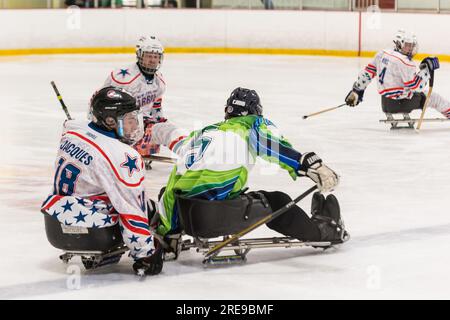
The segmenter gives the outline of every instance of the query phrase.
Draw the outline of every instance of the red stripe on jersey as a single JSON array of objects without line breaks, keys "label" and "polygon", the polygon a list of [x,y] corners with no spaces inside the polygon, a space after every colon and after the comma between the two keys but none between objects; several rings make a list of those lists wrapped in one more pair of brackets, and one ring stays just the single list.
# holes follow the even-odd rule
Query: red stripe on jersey
[{"label": "red stripe on jersey", "polygon": [[74,135],[85,141],[90,144],[95,148],[102,154],[109,164],[118,180],[124,184],[125,185],[131,187],[135,187],[140,186],[140,185],[144,179],[144,177],[141,177],[140,181],[137,183],[129,183],[122,179],[118,173],[118,172],[107,155],[103,152],[99,146],[92,141],[78,133],[71,131],[66,132],[66,134],[69,134]]},{"label": "red stripe on jersey", "polygon": [[148,220],[147,218],[136,215],[126,214],[121,214],[122,219],[131,220],[129,219],[134,220],[146,223],[148,224]]},{"label": "red stripe on jersey", "polygon": [[64,196],[60,195],[56,195],[51,201],[46,204],[44,208],[41,209],[45,211],[46,211],[51,207]]},{"label": "red stripe on jersey", "polygon": [[186,136],[181,136],[171,142],[169,145],[169,148],[172,152],[174,145],[175,147],[175,144],[182,140],[186,138]]},{"label": "red stripe on jersey", "polygon": [[394,88],[390,88],[380,91],[379,94],[382,94],[387,92],[390,91],[404,90],[404,87],[396,87]]},{"label": "red stripe on jersey", "polygon": [[390,99],[394,99],[402,95],[403,94],[395,94],[397,95],[388,96],[390,97],[386,96],[386,98]]},{"label": "red stripe on jersey", "polygon": [[410,88],[410,90],[414,90],[415,89],[421,84],[422,80],[421,78],[420,78],[416,85]]},{"label": "red stripe on jersey", "polygon": [[150,231],[145,229],[139,228],[137,228],[133,226],[124,218],[120,214],[120,220],[125,227],[131,231],[135,233],[148,236],[151,235]]},{"label": "red stripe on jersey", "polygon": [[119,84],[129,84],[139,77],[141,74],[136,75],[135,77],[128,82],[124,82],[118,81],[118,80],[114,78],[113,72],[111,72],[111,76],[112,80]]},{"label": "red stripe on jersey", "polygon": [[165,86],[166,84],[165,82],[162,78],[162,77],[157,74],[156,75]]},{"label": "red stripe on jersey", "polygon": [[396,56],[390,54],[384,51],[383,52],[383,53],[390,56],[395,58],[399,60],[405,65],[410,67],[414,67],[414,68],[417,66],[410,64],[409,64],[405,62],[400,58]]},{"label": "red stripe on jersey", "polygon": [[418,76],[416,75],[412,80],[404,83],[406,85],[408,85],[414,82],[414,80],[415,82]]},{"label": "red stripe on jersey", "polygon": [[370,74],[372,78],[375,77],[376,73],[376,72],[367,68],[364,70]]}]

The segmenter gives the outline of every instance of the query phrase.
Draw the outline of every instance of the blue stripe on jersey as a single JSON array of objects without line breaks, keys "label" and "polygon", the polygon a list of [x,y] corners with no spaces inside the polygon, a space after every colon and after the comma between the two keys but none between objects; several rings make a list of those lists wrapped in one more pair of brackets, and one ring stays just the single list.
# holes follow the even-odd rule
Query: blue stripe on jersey
[{"label": "blue stripe on jersey", "polygon": [[[255,150],[257,155],[266,155],[270,157],[274,157],[278,158],[281,162],[289,166],[295,170],[298,170],[300,166],[299,160],[301,156],[301,154],[295,150],[282,144],[277,141],[273,139],[268,139],[266,135],[260,131],[259,125],[263,122],[260,119],[256,120],[250,133],[250,139],[249,137],[250,146]],[[271,122],[267,120],[266,124]]]},{"label": "blue stripe on jersey", "polygon": [[131,220],[128,220],[128,221],[132,226],[145,229],[148,230],[149,227],[148,224],[147,224],[143,222],[139,222]]},{"label": "blue stripe on jersey", "polygon": [[416,85],[421,79],[420,77],[416,76],[416,78],[415,78],[413,83],[407,85],[407,87],[412,87]]},{"label": "blue stripe on jersey", "polygon": [[54,194],[52,194],[48,196],[44,201],[41,206],[41,208],[45,206],[45,205],[50,199],[50,198],[54,196]]},{"label": "blue stripe on jersey", "polygon": [[216,187],[211,188],[203,191],[199,193],[191,195],[188,196],[191,198],[203,199],[212,200],[222,200],[226,198],[233,189],[236,182],[239,177],[239,176],[234,177],[236,178],[231,179],[229,183]]},{"label": "blue stripe on jersey", "polygon": [[387,96],[385,97],[392,95],[400,94],[404,92],[401,90],[400,91],[396,91],[392,92],[384,93],[383,96]]}]

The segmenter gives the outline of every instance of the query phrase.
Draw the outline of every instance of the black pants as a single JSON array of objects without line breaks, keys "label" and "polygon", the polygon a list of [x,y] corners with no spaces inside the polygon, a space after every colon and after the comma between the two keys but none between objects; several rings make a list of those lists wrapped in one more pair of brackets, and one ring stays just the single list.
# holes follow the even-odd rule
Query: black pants
[{"label": "black pants", "polygon": [[[303,241],[320,241],[320,232],[317,226],[311,220],[307,214],[299,207],[295,205],[290,209],[277,218],[266,224],[269,228],[287,236],[293,237]],[[292,200],[290,196],[282,192],[276,191],[275,192],[259,191],[264,194],[274,212],[284,206]]]},{"label": "black pants", "polygon": [[423,109],[424,104],[426,99],[425,93],[414,93],[411,99],[398,99],[400,100],[390,99],[382,96],[381,100],[383,112],[388,113],[409,113],[413,110],[419,109]]}]

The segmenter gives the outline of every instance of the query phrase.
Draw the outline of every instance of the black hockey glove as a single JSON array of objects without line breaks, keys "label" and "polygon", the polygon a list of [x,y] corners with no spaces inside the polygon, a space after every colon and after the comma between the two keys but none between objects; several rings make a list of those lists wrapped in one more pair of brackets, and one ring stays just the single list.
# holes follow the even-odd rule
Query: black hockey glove
[{"label": "black hockey glove", "polygon": [[439,68],[440,67],[439,60],[437,57],[426,57],[426,58],[422,60],[419,66],[420,69],[423,69],[428,68],[428,69],[430,72],[435,70]]},{"label": "black hockey glove", "polygon": [[351,107],[353,107],[357,105],[361,102],[363,101],[364,91],[365,90],[361,90],[353,88],[348,94],[345,99],[346,104]]},{"label": "black hockey glove", "polygon": [[322,159],[313,152],[309,152],[302,155],[300,159],[300,168],[298,172],[299,176],[307,176],[313,180],[317,185],[318,189],[322,192],[328,192],[333,190],[337,186],[339,182],[339,178],[337,174],[332,170],[322,163]]},{"label": "black hockey glove", "polygon": [[133,265],[133,268],[137,275],[141,276],[150,275],[155,275],[159,274],[162,270],[163,264],[163,256],[164,252],[162,247],[154,237],[155,249],[154,253],[150,256],[143,258],[138,259]]}]

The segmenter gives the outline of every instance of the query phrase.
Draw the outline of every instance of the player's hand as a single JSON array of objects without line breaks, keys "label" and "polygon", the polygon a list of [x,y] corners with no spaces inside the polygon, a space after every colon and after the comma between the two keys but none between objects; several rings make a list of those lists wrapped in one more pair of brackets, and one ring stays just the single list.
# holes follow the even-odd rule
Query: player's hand
[{"label": "player's hand", "polygon": [[439,60],[437,57],[426,57],[426,58],[422,60],[419,66],[420,69],[423,69],[428,68],[428,69],[430,72],[435,70],[439,68],[440,67]]},{"label": "player's hand", "polygon": [[318,189],[322,192],[328,192],[333,190],[337,186],[339,182],[339,178],[337,174],[332,170],[322,163],[322,159],[313,152],[309,152],[304,154],[303,154],[300,160],[300,169],[298,173],[301,175],[307,176],[313,180],[317,185]]},{"label": "player's hand", "polygon": [[155,237],[154,237],[155,249],[154,253],[150,256],[143,258],[138,259],[133,265],[133,268],[137,275],[141,276],[150,275],[155,275],[159,274],[162,270],[163,264],[163,256],[164,252],[161,246]]},{"label": "player's hand", "polygon": [[357,105],[361,102],[363,101],[364,90],[362,90],[352,89],[348,94],[345,99],[346,104],[350,106],[351,107],[353,107]]}]

